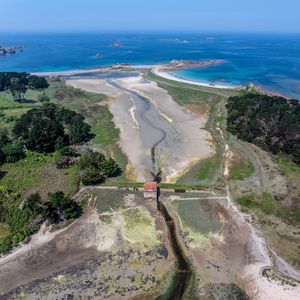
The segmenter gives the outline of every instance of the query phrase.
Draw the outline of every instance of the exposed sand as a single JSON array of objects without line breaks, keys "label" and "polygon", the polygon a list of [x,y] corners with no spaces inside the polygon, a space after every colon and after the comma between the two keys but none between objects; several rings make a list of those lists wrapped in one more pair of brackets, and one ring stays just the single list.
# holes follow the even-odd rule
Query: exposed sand
[{"label": "exposed sand", "polygon": [[175,128],[176,132],[181,136],[184,142],[184,148],[182,152],[177,152],[176,148],[180,147],[180,141],[169,141],[169,145],[159,153],[159,160],[160,160],[163,173],[167,182],[174,182],[180,174],[187,170],[192,164],[201,159],[206,158],[215,154],[215,151],[211,143],[212,138],[209,132],[203,129],[208,119],[208,115],[204,114],[200,115],[188,112],[181,106],[175,102],[169,94],[163,89],[157,86],[156,82],[148,81],[144,81],[142,77],[118,80],[118,81],[125,88],[133,90],[140,94],[149,100],[164,119]]},{"label": "exposed sand", "polygon": [[207,87],[212,87],[218,89],[238,89],[242,88],[241,86],[223,85],[218,84],[218,85],[206,83],[204,82],[188,80],[180,78],[170,74],[160,68],[164,66],[154,66],[156,67],[152,68],[152,72],[156,75],[164,78],[167,79],[179,82],[195,85]]},{"label": "exposed sand", "polygon": [[[166,138],[157,147],[156,154],[157,163],[162,171],[164,181],[169,182],[175,182],[176,178],[198,160],[214,155],[215,151],[211,143],[211,136],[206,130],[202,129],[204,127],[208,117],[206,114],[200,116],[187,111],[176,103],[166,91],[158,87],[155,82],[148,81],[144,80],[142,76],[131,77],[106,80],[102,79],[82,78],[67,80],[67,84],[90,92],[103,93],[110,97],[109,109],[113,115],[113,121],[120,130],[120,145],[123,151],[127,156],[130,164],[134,169],[137,181],[142,181],[153,178],[149,172],[151,161],[151,148],[152,138],[154,143],[157,137],[151,137],[151,130],[144,121],[144,116],[145,112],[141,106],[140,101],[134,92],[146,98],[151,105],[151,110],[148,117],[160,128],[166,132]],[[112,85],[117,83],[117,87]]]},{"label": "exposed sand", "polygon": [[79,88],[89,92],[101,93],[107,95],[109,98],[109,109],[113,115],[113,121],[120,130],[120,141],[119,141],[121,149],[126,153],[130,165],[133,166],[135,174],[137,174],[135,180],[140,181],[144,181],[146,177],[145,172],[145,166],[141,162],[142,158],[145,154],[139,138],[139,133],[135,121],[132,117],[132,111],[131,109],[132,105],[130,96],[115,89],[104,80],[91,78],[87,79],[80,79],[67,80],[66,83],[76,88]]}]

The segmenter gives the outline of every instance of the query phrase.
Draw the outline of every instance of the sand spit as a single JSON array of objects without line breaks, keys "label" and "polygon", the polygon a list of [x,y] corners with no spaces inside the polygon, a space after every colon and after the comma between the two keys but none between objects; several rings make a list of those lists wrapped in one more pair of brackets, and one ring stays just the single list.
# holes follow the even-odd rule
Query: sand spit
[{"label": "sand spit", "polygon": [[163,180],[167,182],[175,182],[176,178],[194,163],[199,160],[214,155],[215,151],[211,143],[211,135],[203,128],[209,116],[205,115],[200,116],[187,111],[176,103],[166,91],[158,87],[155,82],[145,80],[141,75],[132,77],[108,79],[82,78],[67,80],[67,84],[91,92],[102,93],[106,95],[110,98],[109,105],[109,109],[113,115],[113,121],[120,130],[120,145],[123,151],[127,156],[130,164],[134,169],[137,176],[136,181],[142,181],[152,178],[155,169],[152,165],[151,150],[153,144],[165,137],[157,146],[156,152],[157,168],[162,171]]},{"label": "sand spit", "polygon": [[231,89],[235,90],[243,88],[244,87],[239,86],[223,85],[218,84],[218,85],[197,81],[188,80],[180,78],[168,73],[165,69],[164,71],[164,65],[160,65],[162,66],[155,66],[151,71],[156,75],[163,78],[179,82],[190,84],[194,85],[214,88],[219,89]]}]

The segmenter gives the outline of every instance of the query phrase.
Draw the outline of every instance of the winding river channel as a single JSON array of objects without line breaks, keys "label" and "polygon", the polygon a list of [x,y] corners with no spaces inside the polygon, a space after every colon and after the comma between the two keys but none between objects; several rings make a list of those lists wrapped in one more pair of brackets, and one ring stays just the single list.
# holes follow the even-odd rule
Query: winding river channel
[{"label": "winding river channel", "polygon": [[[141,138],[146,147],[150,148],[151,157],[148,162],[149,169],[155,181],[160,182],[161,178],[161,171],[157,163],[157,155],[162,151],[163,145],[171,137],[171,140],[175,142],[174,137],[180,138],[179,134],[173,126],[166,120],[159,113],[151,102],[145,97],[134,91],[124,88],[112,80],[108,80],[109,84],[115,88],[130,95],[134,101],[135,107],[135,116],[140,126],[140,132]],[[192,270],[189,262],[185,254],[177,236],[176,227],[173,219],[170,215],[164,204],[158,200],[158,210],[164,218],[168,231],[168,238],[174,255],[176,260],[176,270],[171,283],[165,294],[158,297],[157,299],[168,299],[177,300],[182,299],[192,274]]]},{"label": "winding river channel", "polygon": [[[145,172],[148,174],[147,179],[154,179],[159,182],[165,174],[161,174],[161,168],[162,160],[171,158],[172,157],[180,157],[180,154],[185,150],[185,141],[184,137],[175,126],[174,124],[167,120],[155,105],[148,99],[139,93],[131,89],[126,88],[122,86],[114,80],[108,79],[107,82],[114,88],[126,94],[130,97],[133,113],[132,117],[136,122],[138,127],[138,131],[137,133],[141,142],[145,152],[143,156],[143,163],[145,167]],[[169,152],[172,148],[172,153]]]}]

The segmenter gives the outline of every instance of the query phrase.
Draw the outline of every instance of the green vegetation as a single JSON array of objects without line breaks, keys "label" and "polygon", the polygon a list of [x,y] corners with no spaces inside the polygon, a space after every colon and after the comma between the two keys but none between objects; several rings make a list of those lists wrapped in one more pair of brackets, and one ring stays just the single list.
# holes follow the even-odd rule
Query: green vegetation
[{"label": "green vegetation", "polygon": [[257,145],[276,154],[283,153],[290,155],[293,161],[300,164],[300,103],[296,100],[288,100],[281,97],[269,96],[255,92],[247,91],[237,96],[229,98],[226,107],[228,111],[227,125],[230,132],[241,139]]},{"label": "green vegetation", "polygon": [[13,129],[13,133],[19,140],[23,141],[27,149],[34,151],[50,153],[57,149],[73,144],[80,144],[89,141],[93,136],[90,131],[90,126],[84,122],[84,118],[79,114],[64,108],[60,108],[53,104],[45,104],[41,107],[30,110],[21,116],[17,121]]},{"label": "green vegetation", "polygon": [[229,179],[242,180],[249,177],[253,174],[255,170],[253,165],[251,161],[245,157],[239,152],[234,151],[234,157],[231,163],[230,168]]},{"label": "green vegetation", "polygon": [[124,190],[120,190],[98,189],[92,189],[92,194],[95,198],[94,202],[94,206],[99,213],[114,211],[124,208],[125,208],[125,202],[124,198],[129,194],[131,194],[134,192],[129,192]]},{"label": "green vegetation", "polygon": [[104,155],[98,152],[89,151],[82,156],[79,162],[79,167],[82,171],[81,178],[84,185],[92,185],[102,183],[106,180],[106,178],[118,176],[120,174],[121,170],[114,160],[110,158],[106,159]]},{"label": "green vegetation", "polygon": [[48,87],[48,83],[45,78],[32,75],[28,73],[6,72],[0,72],[0,91],[9,91],[12,95],[15,101],[20,102],[24,101],[24,96],[28,88],[29,89],[44,89]]},{"label": "green vegetation", "polygon": [[198,164],[198,168],[197,172],[196,177],[198,180],[204,180],[208,178],[213,178],[213,175],[214,177],[216,171],[220,166],[220,159],[216,156],[217,157],[210,158],[203,160]]},{"label": "green vegetation", "polygon": [[71,200],[69,196],[65,195],[62,191],[59,191],[54,193],[49,193],[48,198],[48,202],[47,200],[44,204],[45,208],[44,207],[43,214],[46,219],[53,223],[62,222],[60,221],[67,220],[77,218],[81,215],[82,211],[82,209],[77,202]]},{"label": "green vegetation", "polygon": [[[45,92],[48,97],[55,103],[77,112],[84,116],[86,122],[91,126],[91,130],[95,137],[90,142],[90,144],[106,152],[106,155],[113,158],[124,171],[127,164],[127,158],[118,146],[119,132],[118,128],[116,128],[112,120],[113,117],[105,103],[106,99],[106,96],[102,94],[90,93],[67,85],[63,82],[50,82],[49,88]],[[114,182],[120,180],[126,181],[125,175],[112,179]]]},{"label": "green vegetation", "polygon": [[294,188],[300,197],[300,166],[293,162],[289,157],[281,155],[278,159],[278,166],[279,168],[282,172],[293,185]]},{"label": "green vegetation", "polygon": [[[87,165],[94,171],[100,172],[104,179],[119,174],[120,170],[117,164],[111,159],[106,159],[111,153],[126,165],[126,158],[116,144],[119,133],[112,122],[112,117],[106,106],[97,105],[106,98],[102,95],[91,94],[67,87],[63,82],[54,82],[42,93],[38,89],[46,87],[33,77],[25,84],[27,75],[25,73],[19,77],[25,80],[22,84],[26,85],[26,92],[20,89],[20,94],[13,95],[18,102],[12,100],[7,87],[0,94],[0,124],[1,128],[0,141],[0,158],[3,163],[0,167],[0,189],[6,193],[1,195],[0,244],[1,251],[7,251],[37,230],[42,222],[47,219],[51,222],[59,222],[79,217],[82,208],[68,197],[78,189],[82,174],[87,169],[82,165]],[[87,155],[83,155],[81,164],[79,166],[80,154],[76,149],[82,149],[78,145],[88,142],[95,137],[93,147],[98,143],[104,143],[96,147],[108,152],[106,156],[100,155],[103,161],[100,167],[100,160],[88,161]],[[34,200],[39,204],[36,208],[30,195],[39,192],[40,200]],[[31,99],[26,102],[24,98]]]},{"label": "green vegetation", "polygon": [[262,218],[266,215],[273,215],[277,217],[283,221],[292,224],[299,224],[300,220],[300,211],[299,207],[295,207],[292,209],[283,205],[279,201],[273,194],[265,192],[261,194],[255,194],[253,193],[249,194],[245,194],[241,196],[236,199],[239,204],[246,210],[251,212],[255,212],[258,217]]},{"label": "green vegetation", "polygon": [[39,193],[32,194],[25,200],[21,201],[17,194],[12,193],[2,188],[0,192],[0,206],[1,210],[0,219],[0,227],[1,231],[0,240],[0,253],[4,253],[10,250],[14,246],[37,231],[44,220],[47,219],[52,223],[58,223],[67,220],[79,217],[81,213],[81,207],[62,192],[58,192],[53,194],[49,194],[48,201],[44,202],[43,203]]},{"label": "green vegetation", "polygon": [[214,201],[207,199],[202,199],[198,201],[194,200],[174,201],[172,204],[175,208],[180,217],[180,220],[193,229],[203,234],[207,235],[212,232],[218,231],[221,227],[217,215],[213,216],[213,212],[215,204]]}]

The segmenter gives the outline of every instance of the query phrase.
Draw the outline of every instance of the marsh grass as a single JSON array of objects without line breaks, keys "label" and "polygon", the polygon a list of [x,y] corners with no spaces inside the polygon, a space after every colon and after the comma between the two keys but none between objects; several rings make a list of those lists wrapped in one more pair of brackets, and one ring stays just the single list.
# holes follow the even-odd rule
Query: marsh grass
[{"label": "marsh grass", "polygon": [[231,164],[230,168],[229,179],[242,180],[249,177],[254,173],[255,169],[251,161],[245,157],[239,152],[235,152],[234,158]]},{"label": "marsh grass", "polygon": [[299,224],[300,220],[300,212],[299,207],[288,207],[284,206],[276,199],[275,199],[274,195],[270,193],[265,192],[261,194],[256,194],[252,193],[243,195],[237,198],[236,200],[242,207],[242,208],[248,212],[254,212],[260,219],[265,217],[263,215],[272,215],[277,217],[288,224]]}]

